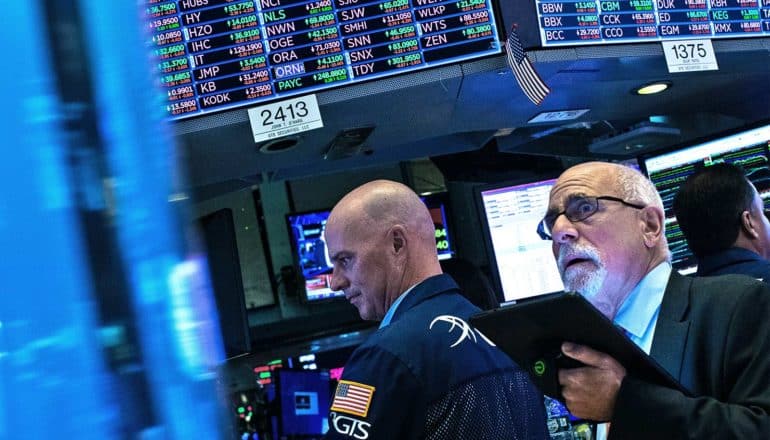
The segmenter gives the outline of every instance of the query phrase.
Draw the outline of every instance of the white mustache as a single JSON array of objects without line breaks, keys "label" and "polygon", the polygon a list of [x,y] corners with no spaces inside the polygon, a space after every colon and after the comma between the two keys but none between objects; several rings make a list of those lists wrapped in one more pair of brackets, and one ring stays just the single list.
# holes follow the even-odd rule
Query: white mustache
[{"label": "white mustache", "polygon": [[591,246],[580,244],[567,244],[560,247],[557,259],[557,264],[559,271],[563,273],[567,262],[578,258],[590,260],[599,266],[601,266],[601,261],[597,250]]}]

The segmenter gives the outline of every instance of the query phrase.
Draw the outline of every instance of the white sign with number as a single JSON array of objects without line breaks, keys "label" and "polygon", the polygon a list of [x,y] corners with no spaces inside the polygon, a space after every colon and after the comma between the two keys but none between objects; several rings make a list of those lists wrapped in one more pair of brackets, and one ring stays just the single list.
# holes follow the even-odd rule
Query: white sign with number
[{"label": "white sign with number", "polygon": [[697,71],[718,70],[718,66],[712,43],[710,39],[700,39],[696,40],[661,41],[668,68],[669,73],[677,73]]},{"label": "white sign with number", "polygon": [[315,94],[282,101],[248,109],[248,113],[255,142],[260,142],[323,127],[323,123]]}]

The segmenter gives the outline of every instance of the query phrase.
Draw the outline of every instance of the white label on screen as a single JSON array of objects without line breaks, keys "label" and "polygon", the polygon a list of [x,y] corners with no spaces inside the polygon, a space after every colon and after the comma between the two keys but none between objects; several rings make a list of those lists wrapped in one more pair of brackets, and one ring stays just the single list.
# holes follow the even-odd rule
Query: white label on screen
[{"label": "white label on screen", "polygon": [[676,73],[713,70],[719,70],[712,43],[710,39],[701,39],[697,40],[661,41],[669,73]]},{"label": "white label on screen", "polygon": [[248,113],[255,142],[261,142],[323,127],[323,123],[315,94],[277,102],[249,109]]}]

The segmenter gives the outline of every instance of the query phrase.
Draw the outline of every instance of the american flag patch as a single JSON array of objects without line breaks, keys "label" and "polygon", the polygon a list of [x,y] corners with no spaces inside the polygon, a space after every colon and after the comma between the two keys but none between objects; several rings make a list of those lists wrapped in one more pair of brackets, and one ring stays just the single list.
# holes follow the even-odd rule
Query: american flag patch
[{"label": "american flag patch", "polygon": [[341,380],[337,386],[333,401],[330,410],[342,412],[366,418],[375,388],[371,386],[350,381],[345,380]]}]

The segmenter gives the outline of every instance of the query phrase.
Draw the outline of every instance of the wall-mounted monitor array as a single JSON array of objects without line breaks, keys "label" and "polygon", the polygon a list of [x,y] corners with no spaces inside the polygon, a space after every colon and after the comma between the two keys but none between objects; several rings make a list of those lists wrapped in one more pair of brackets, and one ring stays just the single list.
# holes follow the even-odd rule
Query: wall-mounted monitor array
[{"label": "wall-mounted monitor array", "polygon": [[536,0],[541,46],[551,46],[643,42],[691,38],[727,38],[764,37],[770,36],[770,3],[766,0],[620,0],[564,1]]},{"label": "wall-mounted monitor array", "polygon": [[241,0],[146,0],[146,15],[158,76],[167,96],[167,114],[174,119],[312,92],[332,87],[500,53],[499,37],[491,0]]},{"label": "wall-mounted monitor array", "polygon": [[478,194],[491,261],[492,271],[502,289],[505,302],[519,300],[538,295],[563,290],[563,285],[551,249],[551,242],[542,240],[537,233],[537,226],[547,210],[550,189],[555,184],[555,179],[499,184],[482,187]]},{"label": "wall-mounted monitor array", "polygon": [[770,161],[770,125],[765,125],[760,127],[742,130],[714,137],[707,141],[691,143],[676,147],[671,151],[642,157],[642,164],[645,171],[658,190],[663,201],[666,217],[666,235],[672,255],[672,262],[674,267],[684,273],[690,273],[696,271],[696,262],[678,225],[672,209],[673,201],[677,191],[686,178],[698,169],[715,163],[726,162],[741,166],[760,194],[766,206],[770,206],[770,169],[767,165]]},{"label": "wall-mounted monitor array", "polygon": [[[296,267],[301,271],[304,281],[304,294],[307,301],[319,301],[344,296],[342,291],[334,291],[330,288],[332,267],[325,241],[324,234],[326,222],[331,210],[319,210],[306,212],[288,214],[286,217],[290,235]],[[451,239],[450,227],[447,221],[447,206],[446,197],[444,193],[421,197],[429,210],[436,229],[436,243],[438,258],[443,259],[451,258],[454,252]]]}]

